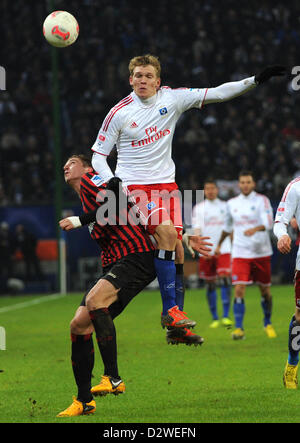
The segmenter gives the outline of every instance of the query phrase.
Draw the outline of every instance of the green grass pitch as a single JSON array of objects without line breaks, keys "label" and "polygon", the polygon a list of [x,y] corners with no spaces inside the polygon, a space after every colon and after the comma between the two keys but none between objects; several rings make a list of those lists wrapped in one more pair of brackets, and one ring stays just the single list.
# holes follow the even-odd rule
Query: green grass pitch
[{"label": "green grass pitch", "polygon": [[[210,318],[204,290],[186,290],[185,311],[198,322],[194,331],[205,337],[205,343],[200,347],[182,345],[174,346],[166,344],[165,333],[160,326],[161,300],[158,292],[146,291],[138,295],[116,321],[118,340],[120,374],[126,383],[126,394],[96,398],[97,408],[95,415],[70,418],[56,418],[57,413],[69,406],[76,391],[70,361],[69,323],[81,299],[82,294],[74,294],[29,306],[18,304],[37,299],[31,296],[15,297],[0,297],[0,326],[5,327],[7,336],[7,349],[0,352],[0,423],[51,423],[55,422],[100,423],[156,423],[251,422],[300,422],[300,392],[284,390],[282,376],[287,356],[288,325],[294,309],[293,286],[274,286],[272,290],[273,298],[273,323],[278,335],[277,339],[269,339],[263,330],[259,291],[257,287],[248,288],[246,296],[245,332],[246,340],[233,342],[229,330],[223,327],[213,330],[209,328]],[[93,385],[98,382],[103,369],[96,343]],[[15,304],[20,308],[12,310],[2,309]],[[221,311],[220,296],[217,303]]]}]

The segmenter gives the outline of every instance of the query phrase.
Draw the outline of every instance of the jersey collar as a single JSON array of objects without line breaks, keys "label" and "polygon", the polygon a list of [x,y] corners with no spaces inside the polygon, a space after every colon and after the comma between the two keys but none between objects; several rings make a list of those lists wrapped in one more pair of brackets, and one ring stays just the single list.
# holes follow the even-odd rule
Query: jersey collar
[{"label": "jersey collar", "polygon": [[243,194],[242,193],[240,194],[242,198],[246,199],[250,199],[255,196],[256,193],[253,189],[250,194],[246,196]]},{"label": "jersey collar", "polygon": [[153,106],[156,102],[157,97],[157,93],[151,97],[147,99],[143,99],[139,98],[135,92],[133,90],[132,95],[135,101],[137,101],[140,105],[141,106],[146,108],[149,107]]}]

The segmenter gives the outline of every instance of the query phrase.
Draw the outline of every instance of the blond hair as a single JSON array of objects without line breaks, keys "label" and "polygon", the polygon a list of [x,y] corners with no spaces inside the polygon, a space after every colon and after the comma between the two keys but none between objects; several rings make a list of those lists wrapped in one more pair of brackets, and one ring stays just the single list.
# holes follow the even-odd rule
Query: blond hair
[{"label": "blond hair", "polygon": [[155,69],[158,78],[160,78],[161,72],[161,65],[159,60],[158,57],[154,56],[150,54],[145,54],[147,55],[137,56],[131,59],[128,66],[130,74],[130,76],[133,76],[133,72],[136,66],[143,66],[152,65]]}]

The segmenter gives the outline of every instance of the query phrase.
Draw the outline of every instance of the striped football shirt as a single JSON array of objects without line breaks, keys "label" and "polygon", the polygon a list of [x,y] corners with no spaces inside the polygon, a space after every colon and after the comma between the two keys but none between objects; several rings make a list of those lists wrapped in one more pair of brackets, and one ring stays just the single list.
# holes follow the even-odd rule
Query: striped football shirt
[{"label": "striped football shirt", "polygon": [[[114,211],[113,218],[115,224],[94,222],[89,224],[89,229],[91,237],[97,242],[102,251],[101,257],[102,261],[102,266],[106,266],[113,263],[131,253],[144,252],[155,250],[152,242],[142,225],[138,224],[132,222],[131,211],[131,205],[129,202],[124,208],[119,211]],[[99,184],[97,181],[97,175],[93,173],[88,173],[82,176],[80,187],[80,196],[84,212],[90,212],[107,203],[107,196],[106,183]]]}]

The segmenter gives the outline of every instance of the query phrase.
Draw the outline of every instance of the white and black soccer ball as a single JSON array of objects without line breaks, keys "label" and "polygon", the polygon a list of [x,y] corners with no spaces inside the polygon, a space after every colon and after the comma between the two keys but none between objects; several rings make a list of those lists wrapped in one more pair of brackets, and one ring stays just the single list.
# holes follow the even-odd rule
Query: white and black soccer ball
[{"label": "white and black soccer ball", "polygon": [[43,27],[43,32],[44,36],[48,42],[53,46],[58,47],[65,47],[69,46],[75,42],[78,37],[79,33],[79,26],[77,21],[73,15],[66,11],[55,11],[48,15],[44,22]]}]

